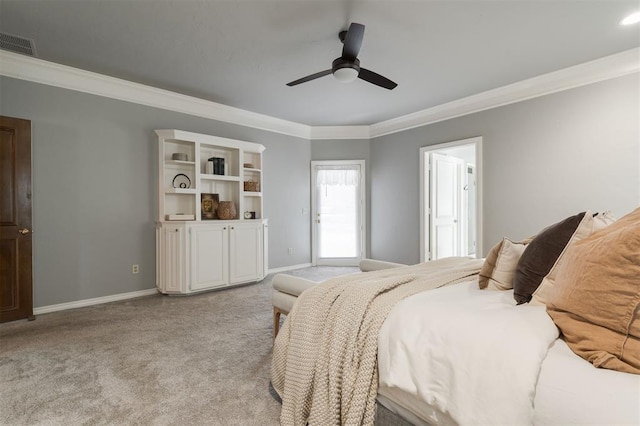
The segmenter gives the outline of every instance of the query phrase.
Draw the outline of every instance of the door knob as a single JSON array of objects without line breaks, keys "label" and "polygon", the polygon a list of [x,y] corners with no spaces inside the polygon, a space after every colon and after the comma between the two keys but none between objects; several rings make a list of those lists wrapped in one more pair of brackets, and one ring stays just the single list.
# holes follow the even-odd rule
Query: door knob
[{"label": "door knob", "polygon": [[26,228],[23,228],[18,231],[20,234],[25,235],[30,233],[30,230]]}]

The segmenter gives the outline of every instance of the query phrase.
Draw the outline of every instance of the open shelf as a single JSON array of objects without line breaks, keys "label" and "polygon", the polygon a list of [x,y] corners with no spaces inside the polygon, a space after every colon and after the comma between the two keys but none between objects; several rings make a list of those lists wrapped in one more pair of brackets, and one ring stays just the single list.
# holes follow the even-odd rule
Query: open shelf
[{"label": "open shelf", "polygon": [[168,188],[165,190],[165,194],[196,194],[196,189],[190,188]]},{"label": "open shelf", "polygon": [[[244,220],[244,211],[254,212],[257,219],[264,218],[262,194],[263,188],[263,156],[264,146],[259,144],[176,130],[155,130],[158,136],[159,162],[159,194],[158,221],[165,221],[167,217],[178,214],[193,215],[195,222],[203,221],[201,212],[202,204],[202,194],[214,194],[219,201],[231,201],[235,204],[238,220]],[[256,192],[244,191],[246,181],[257,182]],[[175,154],[182,154],[183,160],[175,160]],[[188,188],[173,188],[181,183]]]},{"label": "open shelf", "polygon": [[190,161],[172,160],[167,160],[166,159],[165,164],[170,165],[195,165],[195,161]]},{"label": "open shelf", "polygon": [[239,182],[240,178],[237,176],[213,175],[215,174],[202,174],[201,173],[200,178],[204,180],[215,180],[224,181],[235,182]]}]

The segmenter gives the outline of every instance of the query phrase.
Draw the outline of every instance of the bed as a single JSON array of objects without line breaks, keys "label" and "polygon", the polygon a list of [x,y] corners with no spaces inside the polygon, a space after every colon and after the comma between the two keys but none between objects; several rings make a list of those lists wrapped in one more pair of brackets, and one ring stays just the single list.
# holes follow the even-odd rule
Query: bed
[{"label": "bed", "polygon": [[[460,407],[447,407],[455,412],[457,422],[447,417],[444,405],[447,401],[438,391],[428,388],[435,386],[429,370],[411,367],[430,364],[420,357],[433,352],[429,347],[439,334],[455,332],[456,324],[449,326],[442,324],[447,316],[473,315],[477,317],[481,311],[483,316],[464,332],[458,330],[449,343],[453,346],[466,347],[458,341],[471,338],[466,334],[475,334],[485,339],[497,334],[509,335],[508,327],[522,331],[521,324],[503,324],[501,310],[512,310],[517,313],[523,308],[534,309],[538,308],[516,306],[512,290],[501,292],[479,290],[477,279],[413,296],[398,303],[390,313],[381,329],[378,346],[379,374],[378,403],[415,425],[468,423],[483,424],[516,424],[559,425],[576,424],[589,425],[640,425],[640,375],[597,368],[571,351],[564,340],[552,334],[551,342],[540,362],[531,364],[532,383],[522,383],[522,377],[515,390],[500,381],[499,374],[513,381],[523,374],[521,352],[534,350],[532,346],[518,345],[514,348],[504,340],[485,341],[490,347],[469,341],[466,348],[475,348],[474,362],[466,361],[464,354],[445,352],[439,355],[444,364],[439,371],[440,376],[448,369],[460,364],[470,367],[485,367],[480,377],[473,370],[460,372],[458,380],[450,379],[446,383],[463,383],[465,388],[445,395],[464,400],[467,405]],[[529,393],[520,402],[526,406],[510,418],[518,398],[509,395],[519,389]],[[494,386],[501,385],[504,391],[491,394],[477,390],[472,390],[473,386]],[[536,337],[546,346],[548,336],[533,336],[529,333],[526,338]],[[434,315],[440,315],[442,321],[434,331]],[[493,333],[482,333],[482,327],[493,326]],[[448,310],[445,315],[434,307],[438,305]],[[491,361],[501,369],[492,370]],[[535,321],[546,321],[542,315]],[[539,330],[546,324],[537,324]],[[458,325],[470,323],[462,320]],[[470,414],[463,412],[471,407]]]},{"label": "bed", "polygon": [[[557,424],[640,425],[640,208],[617,221],[606,215],[584,212],[557,223],[524,242],[500,241],[484,260],[453,258],[418,265],[335,278],[301,294],[275,341],[271,382],[283,401],[281,424],[374,424],[377,409],[394,413],[401,421],[419,425],[478,424]],[[539,282],[533,287],[527,281],[533,277]]]}]

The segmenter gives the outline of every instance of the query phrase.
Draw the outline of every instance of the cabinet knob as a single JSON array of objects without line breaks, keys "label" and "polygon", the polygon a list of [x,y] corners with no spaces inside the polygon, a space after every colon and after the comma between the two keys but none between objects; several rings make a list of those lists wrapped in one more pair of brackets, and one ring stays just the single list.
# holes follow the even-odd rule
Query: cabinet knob
[{"label": "cabinet knob", "polygon": [[228,227],[223,227],[223,230],[226,230],[227,228]]},{"label": "cabinet knob", "polygon": [[233,230],[236,228],[232,227],[230,228]]}]

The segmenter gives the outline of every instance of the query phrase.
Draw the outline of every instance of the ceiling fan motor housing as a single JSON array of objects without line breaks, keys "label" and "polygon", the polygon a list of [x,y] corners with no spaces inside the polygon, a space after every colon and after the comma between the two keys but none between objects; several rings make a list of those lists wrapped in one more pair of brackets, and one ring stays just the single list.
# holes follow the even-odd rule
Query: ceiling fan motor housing
[{"label": "ceiling fan motor housing", "polygon": [[354,80],[358,77],[360,70],[360,62],[357,58],[352,61],[344,58],[340,57],[335,59],[332,63],[332,72],[335,78],[340,81],[345,82],[350,82]]}]

